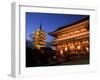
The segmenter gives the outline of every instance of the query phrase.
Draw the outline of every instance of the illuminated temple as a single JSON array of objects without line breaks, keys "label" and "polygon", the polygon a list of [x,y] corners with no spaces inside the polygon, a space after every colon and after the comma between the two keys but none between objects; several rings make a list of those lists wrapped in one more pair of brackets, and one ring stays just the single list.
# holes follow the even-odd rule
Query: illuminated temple
[{"label": "illuminated temple", "polygon": [[87,17],[79,21],[65,26],[61,27],[54,31],[49,33],[51,36],[55,37],[55,39],[51,42],[52,46],[54,46],[56,48],[57,54],[63,55],[63,54],[68,52],[69,54],[73,54],[88,55],[89,53],[89,46],[90,48],[89,44],[90,40],[89,42],[89,33],[90,35],[89,30],[89,17]]},{"label": "illuminated temple", "polygon": [[46,34],[42,29],[41,25],[40,24],[40,28],[35,31],[34,34],[33,41],[34,39],[33,45],[34,43],[34,47],[40,49],[38,48],[45,47],[46,41],[45,43],[46,38]]}]

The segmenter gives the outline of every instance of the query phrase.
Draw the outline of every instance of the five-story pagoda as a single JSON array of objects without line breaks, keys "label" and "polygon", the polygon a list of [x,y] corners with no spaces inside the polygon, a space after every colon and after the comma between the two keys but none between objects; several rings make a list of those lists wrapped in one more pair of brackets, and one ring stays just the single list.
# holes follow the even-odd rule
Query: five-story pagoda
[{"label": "five-story pagoda", "polygon": [[35,48],[40,49],[42,47],[47,47],[45,46],[46,44],[45,39],[46,41],[46,35],[45,30],[44,32],[42,28],[40,24],[40,28],[36,30],[33,34],[34,35],[33,40],[34,40],[33,43]]}]

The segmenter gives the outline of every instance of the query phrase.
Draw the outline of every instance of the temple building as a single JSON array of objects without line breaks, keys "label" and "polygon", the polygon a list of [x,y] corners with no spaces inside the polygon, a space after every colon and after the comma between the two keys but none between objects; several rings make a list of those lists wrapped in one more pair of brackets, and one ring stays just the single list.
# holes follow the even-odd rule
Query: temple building
[{"label": "temple building", "polygon": [[34,37],[33,38],[34,42],[33,43],[35,48],[39,48],[38,49],[42,47],[46,47],[45,44],[46,44],[45,39],[46,41],[46,34],[44,30],[43,32],[42,26],[41,28],[41,24],[39,29],[38,29],[33,33]]},{"label": "temple building", "polygon": [[51,42],[52,46],[54,46],[56,48],[57,54],[63,55],[64,53],[73,54],[85,55],[89,55],[89,47],[90,49],[89,42],[90,42],[89,39],[90,36],[88,35],[90,34],[89,29],[89,16],[81,20],[71,24],[61,27],[54,31],[49,33],[51,36],[55,37],[55,39]]}]

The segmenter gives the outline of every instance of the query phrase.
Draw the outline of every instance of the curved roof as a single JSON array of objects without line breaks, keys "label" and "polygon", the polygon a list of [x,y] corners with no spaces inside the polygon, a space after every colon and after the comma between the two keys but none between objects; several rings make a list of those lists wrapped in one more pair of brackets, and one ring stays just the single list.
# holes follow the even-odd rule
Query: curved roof
[{"label": "curved roof", "polygon": [[54,33],[65,28],[75,25],[84,21],[89,20],[89,16],[85,17],[85,18],[73,23],[71,23],[71,24],[60,27],[56,30],[52,32],[50,32],[47,34],[54,35],[51,33]]}]

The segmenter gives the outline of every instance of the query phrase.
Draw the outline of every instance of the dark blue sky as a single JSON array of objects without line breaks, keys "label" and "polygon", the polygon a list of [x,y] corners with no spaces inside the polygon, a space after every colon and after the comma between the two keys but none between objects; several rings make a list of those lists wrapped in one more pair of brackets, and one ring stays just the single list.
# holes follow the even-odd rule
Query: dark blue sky
[{"label": "dark blue sky", "polygon": [[[48,33],[49,32],[55,31],[56,29],[65,25],[67,25],[78,21],[86,17],[88,15],[81,15],[67,14],[58,14],[44,13],[36,13],[26,12],[26,39],[31,40],[30,35],[41,26],[39,25],[41,24],[43,30]],[[47,35],[47,40],[46,41],[48,42],[52,41],[53,37],[49,35]]]}]

